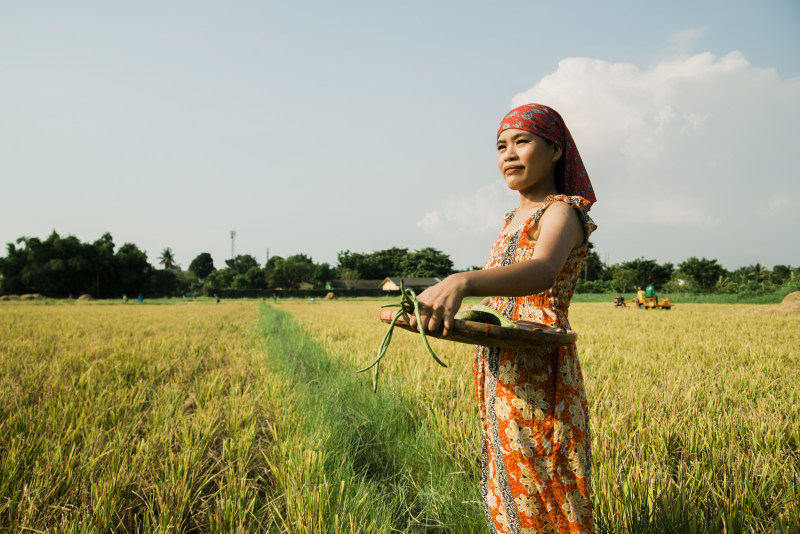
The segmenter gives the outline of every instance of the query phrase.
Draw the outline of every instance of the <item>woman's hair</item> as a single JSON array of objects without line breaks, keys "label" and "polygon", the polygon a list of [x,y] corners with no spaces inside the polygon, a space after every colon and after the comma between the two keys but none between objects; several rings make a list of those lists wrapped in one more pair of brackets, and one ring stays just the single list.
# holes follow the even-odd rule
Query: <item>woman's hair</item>
[{"label": "woman's hair", "polygon": [[497,138],[505,129],[518,129],[530,132],[543,138],[552,145],[557,145],[563,151],[556,165],[555,174],[555,187],[560,194],[581,196],[589,202],[589,206],[596,201],[592,185],[572,137],[567,127],[559,113],[548,106],[537,104],[527,104],[513,109],[502,119],[500,127],[497,132]]}]

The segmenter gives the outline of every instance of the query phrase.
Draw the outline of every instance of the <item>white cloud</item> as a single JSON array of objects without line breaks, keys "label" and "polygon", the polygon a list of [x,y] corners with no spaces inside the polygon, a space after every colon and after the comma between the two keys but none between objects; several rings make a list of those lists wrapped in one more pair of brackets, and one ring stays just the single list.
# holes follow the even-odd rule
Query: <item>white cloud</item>
[{"label": "white cloud", "polygon": [[[784,190],[773,194],[761,203],[760,207],[765,217],[776,219],[800,219],[800,211],[796,207],[800,193],[800,187],[793,188]],[[796,225],[790,228],[796,232]],[[795,236],[794,241],[798,241]]]},{"label": "white cloud", "polygon": [[[612,249],[617,257],[636,257],[642,254],[629,243],[641,242],[651,235],[669,236],[674,242],[661,243],[661,257],[685,258],[685,247],[720,246],[741,239],[775,240],[775,246],[797,239],[788,230],[769,227],[771,217],[766,209],[753,210],[754,200],[774,211],[787,209],[785,197],[774,193],[795,187],[799,169],[793,158],[800,140],[800,77],[781,81],[775,69],[755,67],[737,50],[719,58],[710,52],[686,55],[687,48],[700,34],[698,29],[675,36],[671,44],[672,56],[645,69],[630,64],[587,58],[563,59],[556,70],[540,79],[533,87],[512,97],[512,107],[533,101],[549,105],[561,112],[577,143],[599,199],[592,213],[599,223],[598,246]],[[443,208],[430,213],[418,223],[420,227],[462,229],[477,224],[467,213],[474,209],[492,209],[483,189],[470,196],[450,199]],[[723,250],[708,249],[707,254],[734,264],[739,262],[728,247]],[[724,241],[716,237],[728,233]]]},{"label": "white cloud", "polygon": [[685,199],[681,202],[667,201],[655,201],[651,204],[645,204],[650,221],[656,224],[683,227],[718,227],[724,222],[722,218],[716,217],[704,211],[694,199]]},{"label": "white cloud", "polygon": [[675,32],[670,37],[668,41],[667,50],[672,56],[684,56],[689,54],[694,44],[706,32],[705,28],[692,28]]},{"label": "white cloud", "polygon": [[[758,241],[761,250],[786,250],[780,245],[797,239],[789,225],[774,226],[774,217],[791,212],[786,194],[774,196],[776,192],[794,189],[799,170],[793,156],[800,141],[800,78],[781,80],[775,69],[754,67],[739,51],[718,57],[710,53],[684,54],[687,45],[675,46],[676,54],[645,69],[629,64],[586,58],[562,59],[557,69],[528,90],[513,96],[511,107],[530,102],[546,103],[561,112],[574,136],[599,198],[592,212],[601,230],[594,236],[599,248],[611,251],[618,258],[637,257],[647,252],[638,247],[656,234],[660,240],[652,255],[662,258],[685,258],[687,250],[700,250],[731,265],[753,262],[748,250],[730,245]],[[675,36],[675,42],[691,43],[700,33]],[[771,208],[753,210],[754,202]],[[796,252],[790,261],[800,262]]]},{"label": "white cloud", "polygon": [[488,184],[481,187],[473,194],[469,195],[450,196],[441,207],[424,215],[417,223],[418,227],[430,235],[439,235],[445,233],[453,235],[464,234],[484,235],[499,231],[502,224],[502,215],[514,208],[518,202],[519,198],[517,194],[507,189],[503,181],[498,177],[497,182]]},{"label": "white cloud", "polygon": [[772,211],[782,211],[787,208],[791,205],[791,201],[789,196],[785,195],[774,195],[769,201],[768,205],[768,209]]}]

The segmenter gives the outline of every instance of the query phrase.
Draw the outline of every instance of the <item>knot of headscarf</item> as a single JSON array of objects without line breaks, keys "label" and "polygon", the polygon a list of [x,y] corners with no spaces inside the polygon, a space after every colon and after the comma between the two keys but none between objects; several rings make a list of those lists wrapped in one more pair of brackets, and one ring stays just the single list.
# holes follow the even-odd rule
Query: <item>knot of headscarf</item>
[{"label": "knot of headscarf", "polygon": [[557,175],[560,175],[563,191],[559,191],[569,196],[580,196],[588,201],[587,211],[596,200],[592,185],[571,134],[559,113],[548,106],[537,104],[527,104],[511,110],[502,120],[500,127],[497,132],[497,138],[505,129],[520,129],[536,134],[559,146],[562,150],[562,156],[559,161],[556,169]]}]

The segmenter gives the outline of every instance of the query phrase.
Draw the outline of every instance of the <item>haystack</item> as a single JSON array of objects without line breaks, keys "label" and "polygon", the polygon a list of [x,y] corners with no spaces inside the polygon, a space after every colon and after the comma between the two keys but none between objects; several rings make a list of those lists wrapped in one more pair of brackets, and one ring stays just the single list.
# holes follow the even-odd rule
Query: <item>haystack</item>
[{"label": "haystack", "polygon": [[77,300],[80,301],[90,301],[94,300],[92,296],[89,294],[83,294],[79,296]]},{"label": "haystack", "polygon": [[332,300],[336,298],[335,294],[333,292],[329,292],[325,295],[325,299],[328,300]]},{"label": "haystack", "polygon": [[790,293],[784,298],[782,302],[778,307],[779,311],[794,313],[800,313],[800,291],[796,291],[791,293]]},{"label": "haystack", "polygon": [[44,297],[40,294],[36,293],[32,294],[24,294],[20,296],[20,300],[25,301],[38,300],[42,300],[43,298]]}]

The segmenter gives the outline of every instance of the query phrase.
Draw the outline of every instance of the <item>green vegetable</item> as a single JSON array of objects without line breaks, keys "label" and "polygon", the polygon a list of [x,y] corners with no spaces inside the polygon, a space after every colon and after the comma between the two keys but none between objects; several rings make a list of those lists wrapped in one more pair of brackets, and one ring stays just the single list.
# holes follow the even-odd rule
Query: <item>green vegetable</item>
[{"label": "green vegetable", "polygon": [[425,333],[425,329],[422,323],[416,294],[413,290],[405,288],[404,281],[401,280],[401,301],[397,303],[387,304],[382,307],[398,307],[400,308],[394,315],[382,340],[378,350],[376,359],[369,365],[357,371],[359,374],[374,367],[373,378],[373,392],[377,392],[377,384],[379,373],[379,365],[381,360],[385,355],[391,340],[394,327],[398,319],[404,314],[410,315],[412,313],[416,316],[418,329],[424,344],[428,352],[437,363],[445,368],[447,365],[439,359],[430,346]]},{"label": "green vegetable", "polygon": [[519,326],[504,316],[499,312],[490,307],[478,304],[479,305],[473,305],[468,309],[458,312],[454,317],[455,319],[472,321],[497,325],[505,327],[515,328],[519,328]]}]

